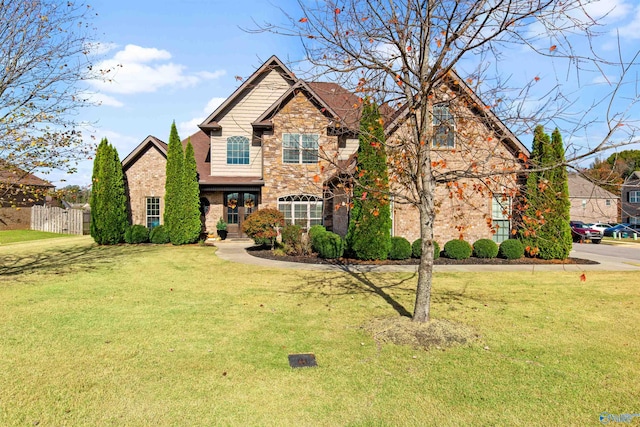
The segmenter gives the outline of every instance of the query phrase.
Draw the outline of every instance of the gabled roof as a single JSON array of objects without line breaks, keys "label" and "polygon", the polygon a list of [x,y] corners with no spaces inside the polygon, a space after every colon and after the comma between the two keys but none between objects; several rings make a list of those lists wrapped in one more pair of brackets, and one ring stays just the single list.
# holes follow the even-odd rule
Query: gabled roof
[{"label": "gabled roof", "polygon": [[618,199],[618,196],[602,188],[590,181],[579,175],[571,172],[568,176],[568,182],[569,196],[570,198],[603,199]]},{"label": "gabled roof", "polygon": [[11,185],[20,185],[46,187],[52,188],[55,186],[49,182],[38,177],[20,168],[5,161],[0,161],[0,183]]},{"label": "gabled roof", "polygon": [[198,127],[204,131],[221,129],[218,120],[220,114],[226,111],[233,102],[248,92],[257,81],[262,78],[265,73],[274,70],[279,71],[286,81],[293,85],[297,80],[294,74],[274,55],[270,58],[237,88],[221,105],[202,122]]},{"label": "gabled roof", "polygon": [[137,160],[139,156],[145,152],[148,147],[153,147],[157,148],[160,153],[166,158],[167,152],[167,144],[159,139],[151,135],[149,135],[128,155],[122,161],[122,166],[124,171],[133,163]]},{"label": "gabled roof", "polygon": [[626,178],[623,185],[626,186],[638,186],[640,183],[640,171],[634,171]]},{"label": "gabled roof", "polygon": [[[457,89],[470,99],[475,107],[474,111],[487,119],[487,123],[495,131],[503,136],[502,140],[510,147],[513,153],[523,153],[527,158],[531,156],[528,148],[522,144],[515,134],[508,129],[492,109],[483,108],[485,104],[479,97],[455,71],[450,70],[443,78],[453,84],[452,90]],[[387,126],[386,129],[387,134],[394,132],[401,124],[408,110],[406,104],[400,108],[399,112]]]}]

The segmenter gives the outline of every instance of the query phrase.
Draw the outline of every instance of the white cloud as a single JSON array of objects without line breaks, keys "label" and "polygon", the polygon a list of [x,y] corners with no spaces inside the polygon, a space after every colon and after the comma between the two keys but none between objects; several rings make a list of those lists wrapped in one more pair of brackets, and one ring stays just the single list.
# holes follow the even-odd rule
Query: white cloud
[{"label": "white cloud", "polygon": [[203,115],[198,117],[193,118],[187,121],[177,123],[176,126],[181,137],[189,136],[193,134],[199,130],[197,126],[203,122],[205,118],[218,108],[227,98],[213,97],[215,98],[210,99],[207,104],[203,110]]},{"label": "white cloud", "polygon": [[167,51],[154,48],[149,48],[133,45],[127,45],[124,49],[119,51],[111,58],[96,64],[95,69],[111,70],[106,76],[109,80],[92,80],[92,85],[101,92],[121,94],[152,93],[164,87],[188,87],[193,86],[204,80],[208,80],[218,78],[225,74],[224,69],[213,72],[203,71],[188,73],[186,66],[167,61],[171,59],[171,54]]},{"label": "white cloud", "polygon": [[640,6],[637,6],[631,18],[627,21],[626,25],[618,26],[618,32],[622,38],[636,39],[640,39]]},{"label": "white cloud", "polygon": [[140,46],[128,44],[123,51],[122,50],[116,53],[113,60],[122,63],[144,63],[156,60],[167,60],[172,58],[171,54],[167,51],[154,48],[145,48]]},{"label": "white cloud", "polygon": [[108,95],[101,93],[87,93],[85,98],[89,103],[96,104],[101,106],[120,107],[125,106],[122,102]]}]

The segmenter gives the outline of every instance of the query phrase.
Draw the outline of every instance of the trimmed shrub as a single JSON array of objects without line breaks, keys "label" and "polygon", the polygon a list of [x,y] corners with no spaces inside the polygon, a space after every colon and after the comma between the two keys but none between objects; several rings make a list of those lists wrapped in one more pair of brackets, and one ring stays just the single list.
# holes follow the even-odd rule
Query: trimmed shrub
[{"label": "trimmed shrub", "polygon": [[243,223],[242,226],[243,231],[258,244],[263,245],[268,245],[274,247],[277,235],[277,229],[284,227],[284,214],[276,209],[272,208],[258,210],[249,215]]},{"label": "trimmed shrub", "polygon": [[444,254],[447,258],[456,259],[467,259],[471,256],[472,252],[472,248],[470,244],[464,240],[459,239],[455,239],[447,242],[444,246]]},{"label": "trimmed shrub", "polygon": [[314,225],[309,228],[308,233],[310,240],[313,241],[314,236],[318,233],[322,233],[326,232],[326,228],[322,225]]},{"label": "trimmed shrub", "polygon": [[290,255],[299,255],[303,253],[302,242],[302,228],[297,225],[286,225],[282,231],[282,242],[285,252]]},{"label": "trimmed shrub", "polygon": [[125,232],[124,238],[126,243],[133,244],[145,243],[149,241],[149,232],[147,228],[142,225],[137,224],[129,227]]},{"label": "trimmed shrub", "polygon": [[396,260],[402,260],[407,259],[411,257],[412,250],[410,242],[406,238],[398,236],[393,236],[395,237],[391,237],[391,248],[389,252],[389,259]]},{"label": "trimmed shrub", "polygon": [[322,258],[329,259],[333,259],[338,258],[342,256],[344,252],[344,242],[342,237],[332,232],[326,232],[324,233],[316,234],[315,241],[316,239],[317,249],[318,255]]},{"label": "trimmed shrub", "polygon": [[[422,240],[423,239],[419,238],[412,243],[412,257],[415,258],[420,258],[422,254]],[[434,239],[433,243],[434,249],[434,260],[438,259],[440,256],[440,248],[437,242]]]},{"label": "trimmed shrub", "polygon": [[495,258],[498,254],[499,248],[497,244],[493,240],[489,239],[478,239],[473,245],[473,255],[478,258]]},{"label": "trimmed shrub", "polygon": [[502,242],[499,247],[499,257],[507,259],[518,259],[524,257],[524,246],[520,240],[514,239],[509,239]]},{"label": "trimmed shrub", "polygon": [[149,241],[154,244],[165,244],[171,242],[167,231],[164,225],[158,225],[151,230],[149,234]]}]

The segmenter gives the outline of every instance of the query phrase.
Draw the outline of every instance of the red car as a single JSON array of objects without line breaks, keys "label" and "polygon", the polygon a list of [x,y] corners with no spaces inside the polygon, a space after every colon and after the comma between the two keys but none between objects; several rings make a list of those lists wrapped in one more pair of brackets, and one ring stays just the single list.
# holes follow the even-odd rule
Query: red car
[{"label": "red car", "polygon": [[573,242],[580,243],[584,242],[586,240],[590,240],[594,244],[600,244],[603,237],[603,232],[596,229],[591,228],[586,224],[582,222],[578,221],[570,221],[570,225],[572,233]]}]

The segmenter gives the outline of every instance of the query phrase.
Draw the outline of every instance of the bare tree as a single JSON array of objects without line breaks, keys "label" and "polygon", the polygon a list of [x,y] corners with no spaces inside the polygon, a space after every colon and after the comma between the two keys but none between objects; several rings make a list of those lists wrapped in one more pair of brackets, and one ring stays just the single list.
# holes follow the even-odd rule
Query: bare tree
[{"label": "bare tree", "polygon": [[[422,246],[413,321],[429,321],[432,282],[434,221],[442,203],[474,203],[473,193],[500,194],[504,200],[518,196],[519,174],[524,171],[527,151],[514,135],[530,130],[538,123],[558,125],[566,139],[603,129],[601,137],[595,142],[572,147],[562,168],[607,149],[637,142],[637,124],[631,121],[631,108],[638,102],[638,92],[632,93],[624,86],[639,54],[634,51],[625,62],[623,52],[614,60],[602,59],[592,48],[599,23],[592,18],[585,3],[579,0],[561,2],[553,0],[349,0],[337,2],[329,1],[299,2],[300,12],[284,11],[286,24],[262,24],[258,30],[299,37],[306,53],[303,66],[311,64],[312,73],[330,78],[356,93],[366,94],[395,108],[398,113],[387,126],[394,136],[388,140],[390,171],[394,200],[415,207],[419,211]],[[578,81],[585,73],[600,72],[605,78],[610,67],[617,66],[617,81],[611,81],[612,90],[606,98],[578,105],[579,92],[565,93],[561,79],[544,87],[533,65],[550,58],[567,69],[567,80]],[[529,75],[528,80],[500,72],[504,53],[516,49],[529,52],[527,63],[520,66],[520,73]],[[455,143],[448,144],[448,131],[455,132]]]},{"label": "bare tree", "polygon": [[78,160],[88,158],[94,147],[83,142],[77,119],[78,109],[88,103],[86,89],[82,87],[82,81],[100,75],[100,70],[92,70],[91,53],[93,28],[90,22],[93,14],[92,8],[70,1],[42,0],[12,1],[0,0],[0,161],[0,202],[6,205],[13,203],[12,198],[19,187],[29,186],[23,182],[27,174],[37,169],[40,174],[55,168],[74,173]]}]

